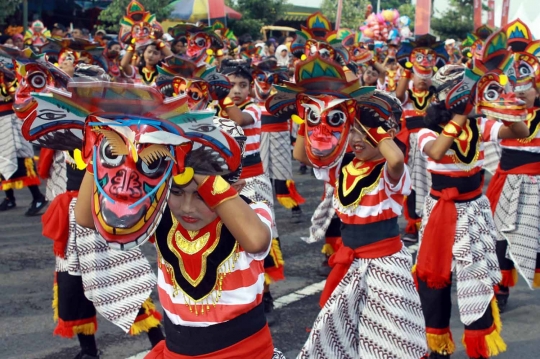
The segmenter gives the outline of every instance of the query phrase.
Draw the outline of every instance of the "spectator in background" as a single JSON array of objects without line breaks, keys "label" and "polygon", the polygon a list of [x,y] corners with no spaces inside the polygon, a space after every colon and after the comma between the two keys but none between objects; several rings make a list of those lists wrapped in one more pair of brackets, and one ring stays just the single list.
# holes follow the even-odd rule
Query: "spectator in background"
[{"label": "spectator in background", "polygon": [[13,48],[15,48],[14,42],[13,42],[12,38],[8,35],[0,35],[0,44]]},{"label": "spectator in background", "polygon": [[107,44],[107,42],[105,38],[106,37],[106,33],[105,30],[101,29],[100,29],[96,31],[94,37],[94,41],[99,43],[101,47],[102,45],[104,48]]},{"label": "spectator in background", "polygon": [[181,38],[173,40],[171,48],[172,52],[176,55],[182,56],[186,53],[187,47],[187,42],[185,38],[186,37],[181,37]]},{"label": "spectator in background", "polygon": [[[172,43],[174,40],[174,38],[168,33],[166,33],[162,35],[162,39],[166,46],[168,46],[170,48],[172,47]],[[174,51],[173,52],[174,54]]]},{"label": "spectator in background", "polygon": [[16,34],[12,36],[12,38],[14,46],[20,50],[23,50],[24,48],[24,38],[22,34]]},{"label": "spectator in background", "polygon": [[275,56],[277,59],[278,66],[285,67],[289,67],[290,61],[290,56],[288,47],[284,44],[278,46],[275,52]]},{"label": "spectator in background", "polygon": [[274,38],[270,38],[267,42],[266,40],[266,47],[268,56],[275,56],[277,45],[278,47],[277,42]]},{"label": "spectator in background", "polygon": [[82,38],[83,36],[82,30],[79,28],[74,28],[71,32],[71,37],[76,38]]},{"label": "spectator in background", "polygon": [[52,38],[61,39],[67,36],[67,30],[65,26],[59,23],[55,23],[51,32],[51,36]]},{"label": "spectator in background", "polygon": [[82,38],[87,39],[85,40],[90,40],[90,31],[88,29],[84,28],[81,30],[82,34]]}]

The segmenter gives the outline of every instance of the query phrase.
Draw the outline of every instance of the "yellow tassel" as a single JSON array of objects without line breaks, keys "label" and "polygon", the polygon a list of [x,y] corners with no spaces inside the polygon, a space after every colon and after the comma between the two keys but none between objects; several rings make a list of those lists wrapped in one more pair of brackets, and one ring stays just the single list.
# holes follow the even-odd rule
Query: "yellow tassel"
[{"label": "yellow tassel", "polygon": [[414,264],[411,270],[411,272],[413,275],[416,274],[416,269],[417,265],[415,264]]},{"label": "yellow tassel", "polygon": [[26,158],[24,161],[25,166],[27,171],[27,176],[30,177],[37,177],[37,175],[35,171],[34,170],[34,162],[32,158]]},{"label": "yellow tassel", "polygon": [[5,191],[9,190],[10,189],[21,189],[25,187],[25,185],[23,181],[21,180],[17,180],[15,181],[10,182],[3,184],[2,185],[2,190]]},{"label": "yellow tassel", "polygon": [[151,314],[150,316],[140,321],[133,323],[133,324],[130,329],[130,335],[137,335],[143,332],[147,332],[151,329],[156,327],[160,325],[160,321],[153,316]]},{"label": "yellow tassel", "polygon": [[265,283],[266,285],[270,285],[273,281],[270,276],[266,273],[264,274],[265,278]]},{"label": "yellow tassel", "polygon": [[57,322],[59,317],[58,310],[58,287],[57,283],[54,283],[53,288],[53,299],[52,304],[53,314],[53,318],[54,322]]},{"label": "yellow tassel", "polygon": [[293,114],[291,117],[291,118],[296,124],[301,125],[301,124],[305,122],[304,121],[302,118],[297,115]]},{"label": "yellow tassel", "polygon": [[87,165],[84,161],[82,157],[82,153],[81,150],[77,149],[75,149],[73,158],[75,162],[77,169],[82,170],[86,169]]},{"label": "yellow tassel", "polygon": [[491,306],[492,314],[496,332],[499,333],[502,331],[502,322],[500,318],[500,314],[496,299],[494,297],[491,302]]},{"label": "yellow tassel", "polygon": [[82,324],[82,325],[73,326],[73,333],[75,334],[92,335],[96,333],[96,328],[95,323],[91,322],[93,323]]},{"label": "yellow tassel", "polygon": [[280,204],[284,207],[288,209],[291,209],[297,206],[298,206],[297,202],[290,197],[288,196],[277,196],[277,199]]},{"label": "yellow tassel", "polygon": [[444,353],[448,354],[452,354],[455,350],[455,345],[451,337],[451,333],[439,334],[434,334],[426,333],[427,338],[428,348],[432,351],[442,354]]},{"label": "yellow tassel", "polygon": [[536,272],[533,279],[533,287],[536,288],[540,288],[540,272]]},{"label": "yellow tassel", "polygon": [[488,347],[490,357],[495,356],[501,353],[506,351],[507,347],[506,343],[504,341],[498,332],[496,330],[491,333],[485,337],[487,347]]},{"label": "yellow tassel", "polygon": [[325,243],[322,248],[321,253],[325,254],[326,256],[330,256],[334,254],[334,249],[329,243]]},{"label": "yellow tassel", "polygon": [[270,254],[272,257],[276,266],[283,266],[284,262],[281,250],[277,239],[272,239],[272,247],[270,251]]}]

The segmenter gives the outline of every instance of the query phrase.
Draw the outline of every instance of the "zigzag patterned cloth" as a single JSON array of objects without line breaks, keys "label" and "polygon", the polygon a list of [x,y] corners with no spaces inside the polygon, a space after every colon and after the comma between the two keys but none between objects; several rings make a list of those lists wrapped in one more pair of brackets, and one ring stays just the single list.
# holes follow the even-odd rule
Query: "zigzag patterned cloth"
[{"label": "zigzag patterned cloth", "polygon": [[303,240],[307,243],[313,243],[324,240],[326,235],[326,232],[335,214],[335,210],[333,206],[334,187],[329,184],[325,182],[324,190],[325,190],[324,196],[321,202],[317,207],[314,212],[311,219],[311,225],[309,229],[310,236]]},{"label": "zigzag patterned cloth", "polygon": [[66,163],[65,154],[61,151],[55,151],[53,158],[53,160],[49,174],[49,178],[46,182],[46,199],[51,202],[57,196],[65,192],[66,192],[67,180]]},{"label": "zigzag patterned cloth", "polygon": [[286,181],[293,178],[292,167],[292,161],[290,147],[290,134],[287,130],[283,132],[261,132],[260,153],[264,169],[269,178]]},{"label": "zigzag patterned cloth", "polygon": [[107,319],[128,333],[142,305],[149,297],[152,290],[156,285],[157,281],[149,263],[138,248],[127,251],[123,251],[110,249],[104,239],[94,231],[77,225],[75,221],[74,210],[76,198],[70,204],[70,227],[68,244],[66,251],[67,271],[72,275],[81,275],[86,297],[93,303],[97,311]]},{"label": "zigzag patterned cloth", "polygon": [[[489,201],[483,194],[479,199],[463,203],[455,203],[457,211],[457,217],[455,241],[452,249],[453,257],[452,267],[454,272],[457,289],[457,298],[461,322],[466,325],[470,325],[481,317],[489,306],[494,296],[494,285],[498,284],[502,277],[497,257],[495,244],[497,236]],[[419,253],[422,249],[421,241],[426,224],[437,201],[430,196],[426,197],[424,211],[425,215],[422,219],[422,225],[419,235]]]},{"label": "zigzag patterned cloth", "polygon": [[401,251],[386,257],[374,259],[355,259],[342,281],[334,291],[315,321],[309,337],[297,359],[416,359],[421,358],[428,352],[425,330],[425,322],[418,294],[411,274],[412,258],[404,246]]},{"label": "zigzag patterned cloth", "polygon": [[415,202],[416,214],[420,217],[422,217],[423,209],[426,196],[428,196],[431,185],[431,176],[427,171],[427,159],[420,151],[418,145],[418,133],[411,133],[409,137],[410,146],[408,164],[410,171],[412,188],[415,192]]},{"label": "zigzag patterned cloth", "polygon": [[494,174],[499,164],[502,152],[502,149],[499,142],[488,141],[484,143],[484,162],[483,166],[489,173]]},{"label": "zigzag patterned cloth", "polygon": [[540,176],[520,175],[508,174],[494,214],[494,221],[500,240],[508,242],[507,258],[513,261],[516,268],[532,290],[538,253],[540,252]]},{"label": "zigzag patterned cloth", "polygon": [[275,222],[274,203],[273,189],[269,177],[265,174],[245,179],[246,183],[240,194],[248,198],[254,202],[266,202],[270,208],[273,220],[272,227],[272,238],[278,238],[278,233]]},{"label": "zigzag patterned cloth", "polygon": [[17,171],[18,165],[17,158],[31,158],[35,155],[31,144],[23,138],[21,130],[23,122],[17,118],[15,114],[10,114],[0,118],[0,173],[4,178],[9,180],[13,174]]}]

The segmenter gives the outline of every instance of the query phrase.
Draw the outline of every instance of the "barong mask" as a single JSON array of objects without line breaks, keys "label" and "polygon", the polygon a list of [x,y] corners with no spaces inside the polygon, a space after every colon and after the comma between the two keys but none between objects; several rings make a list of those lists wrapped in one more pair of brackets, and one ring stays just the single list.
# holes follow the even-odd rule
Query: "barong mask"
[{"label": "barong mask", "polygon": [[346,47],[349,52],[349,57],[350,61],[359,66],[372,60],[374,56],[372,51],[369,50],[364,47],[364,43],[360,41],[361,33],[356,33],[348,36],[342,40],[342,44]]},{"label": "barong mask", "polygon": [[476,113],[512,122],[523,121],[527,115],[525,103],[515,97],[514,93],[508,93],[508,72],[513,69],[513,54],[508,50],[506,33],[499,31],[490,36],[485,42],[481,59],[473,58],[470,69],[459,66],[449,65],[439,71],[434,77],[432,81],[436,95],[436,101],[444,102],[447,109],[453,112],[468,115],[475,107]]},{"label": "barong mask", "polygon": [[66,88],[70,78],[66,73],[45,59],[45,54],[38,55],[34,53],[28,48],[21,50],[11,48],[0,45],[0,58],[2,58],[2,62],[12,61],[17,79],[18,83],[15,95],[13,109],[16,115],[21,119],[25,119],[30,113],[36,109],[37,104],[31,94],[47,91],[47,87]]},{"label": "barong mask", "polygon": [[355,120],[365,126],[371,128],[381,127],[386,131],[393,129],[398,132],[400,128],[400,121],[403,110],[401,102],[396,98],[383,91],[375,90],[372,96],[367,100],[357,101],[357,115]]},{"label": "barong mask", "polygon": [[296,57],[302,60],[306,60],[308,58],[319,54],[321,58],[334,61],[344,66],[349,62],[349,53],[339,36],[338,31],[332,31],[330,21],[318,11],[307,18],[307,26],[301,26],[301,30],[296,32],[295,38],[291,45],[291,53]]},{"label": "barong mask", "polygon": [[158,76],[156,80],[156,84],[162,94],[168,97],[173,97],[186,94],[188,99],[188,106],[191,111],[207,109],[206,108],[211,99],[218,100],[225,98],[229,92],[231,87],[230,83],[224,75],[217,73],[215,67],[208,67],[205,65],[198,65],[188,60],[176,56],[172,56],[165,59],[165,63],[158,67]]},{"label": "barong mask", "polygon": [[214,54],[219,50],[223,50],[224,44],[220,36],[210,27],[199,26],[192,24],[178,24],[173,29],[173,37],[176,38],[185,37],[187,41],[186,55],[189,59],[189,60],[198,64],[205,62],[211,64],[214,59]]},{"label": "barong mask", "polygon": [[274,86],[277,92],[269,97],[266,103],[266,109],[275,116],[292,117],[295,122],[300,123],[305,122],[305,133],[299,134],[305,137],[306,152],[309,160],[315,168],[328,168],[333,166],[341,160],[346,150],[349,132],[356,115],[356,101],[367,101],[375,89],[374,87],[361,87],[357,80],[347,81],[343,70],[339,64],[322,58],[318,54],[313,57],[298,63],[295,68],[295,83],[286,81],[283,86]]},{"label": "barong mask", "polygon": [[461,45],[462,55],[470,59],[474,58],[481,59],[483,47],[485,41],[489,36],[493,34],[494,30],[487,25],[483,25],[478,28],[472,34],[468,34],[466,39]]},{"label": "barong mask", "polygon": [[254,88],[255,96],[261,101],[265,101],[269,96],[273,88],[273,85],[281,84],[288,79],[287,72],[287,68],[282,68],[277,66],[277,59],[274,57],[268,57],[254,66],[252,74],[254,81]]},{"label": "barong mask", "polygon": [[404,68],[410,70],[416,75],[422,78],[431,78],[434,71],[443,66],[448,60],[448,55],[444,47],[444,42],[438,42],[435,37],[429,34],[428,34],[417,37],[414,41],[407,42],[407,41],[402,42],[396,54],[398,63]]},{"label": "barong mask", "polygon": [[153,35],[153,24],[155,21],[155,16],[145,10],[144,6],[136,0],[132,0],[129,4],[126,10],[126,14],[121,21],[120,24],[119,38],[122,42],[132,44],[137,48],[139,48],[147,45],[157,38]]},{"label": "barong mask", "polygon": [[96,65],[101,67],[106,71],[108,71],[108,62],[103,55],[104,51],[104,47],[100,47],[98,43],[79,38],[65,38],[63,39],[49,38],[47,43],[41,48],[41,52],[45,54],[50,58],[56,58],[59,64],[67,57],[68,58],[72,57],[72,60],[75,64],[81,61],[91,65]]},{"label": "barong mask", "polygon": [[508,38],[508,44],[514,53],[514,67],[509,70],[509,78],[515,92],[524,92],[533,87],[538,91],[540,88],[540,40],[535,40],[528,26],[518,19],[507,25],[504,29]]}]

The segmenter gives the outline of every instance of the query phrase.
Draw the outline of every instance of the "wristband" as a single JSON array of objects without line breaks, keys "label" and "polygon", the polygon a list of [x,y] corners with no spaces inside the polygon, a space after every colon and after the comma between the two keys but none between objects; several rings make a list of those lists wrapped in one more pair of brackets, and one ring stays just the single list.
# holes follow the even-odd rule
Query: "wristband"
[{"label": "wristband", "polygon": [[382,141],[393,138],[381,127],[371,128],[368,129],[362,125],[361,125],[364,130],[366,134],[365,142],[366,141],[367,142],[371,145],[376,148]]},{"label": "wristband", "polygon": [[462,131],[462,127],[458,124],[455,121],[451,120],[445,126],[442,132],[444,136],[452,138],[458,138]]},{"label": "wristband", "polygon": [[221,109],[226,109],[235,106],[234,101],[233,103],[232,99],[227,96],[227,97],[218,101],[219,104]]},{"label": "wristband", "polygon": [[214,209],[221,204],[238,196],[237,191],[227,182],[220,176],[208,176],[198,187],[198,192],[200,196],[208,206],[212,209]]}]

